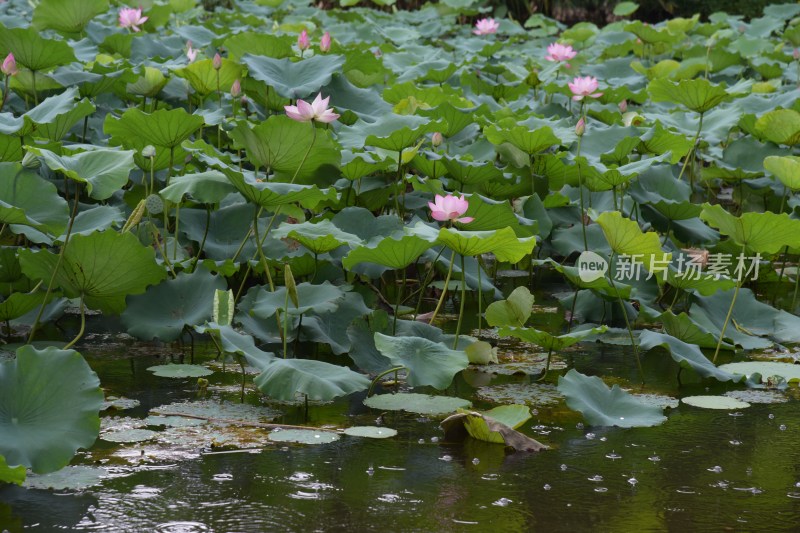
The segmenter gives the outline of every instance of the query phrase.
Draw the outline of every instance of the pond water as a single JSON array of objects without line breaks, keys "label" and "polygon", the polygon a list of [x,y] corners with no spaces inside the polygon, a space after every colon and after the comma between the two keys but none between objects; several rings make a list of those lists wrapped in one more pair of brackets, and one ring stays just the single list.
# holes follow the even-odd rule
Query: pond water
[{"label": "pond water", "polygon": [[[800,402],[791,391],[781,393],[784,403],[760,404],[738,411],[705,410],[684,405],[667,410],[668,421],[659,427],[627,429],[583,427],[580,415],[559,404],[531,406],[535,416],[520,430],[552,448],[544,452],[506,454],[501,446],[477,442],[445,443],[438,418],[399,412],[382,413],[362,406],[363,394],[339,402],[316,405],[268,405],[282,412],[277,423],[340,427],[381,424],[398,430],[398,436],[382,440],[344,436],[336,442],[318,445],[271,443],[239,449],[212,445],[213,432],[200,427],[198,440],[171,446],[149,442],[118,444],[99,439],[91,450],[81,452],[72,464],[104,467],[102,481],[82,490],[0,489],[0,525],[7,531],[95,530],[184,532],[389,530],[394,531],[529,531],[752,530],[796,531],[800,510]],[[171,402],[201,398],[238,401],[236,366],[216,367],[206,391],[198,391],[197,379],[160,379],[146,370],[177,350],[110,339],[100,334],[79,348],[100,377],[106,393],[139,400],[138,408],[104,411],[104,418],[145,418],[151,408]],[[569,353],[568,362],[583,373],[617,377],[623,385],[637,382],[629,348],[586,343]],[[676,367],[667,354],[652,352],[643,358],[649,391],[678,396],[720,392],[735,388],[710,382],[676,382]],[[535,387],[532,377],[470,373],[460,377],[447,393],[469,399],[480,409],[493,406],[477,397],[475,386],[516,384],[524,388]],[[252,405],[267,405],[251,386],[245,400]],[[208,363],[213,355],[198,348],[196,359]]]}]

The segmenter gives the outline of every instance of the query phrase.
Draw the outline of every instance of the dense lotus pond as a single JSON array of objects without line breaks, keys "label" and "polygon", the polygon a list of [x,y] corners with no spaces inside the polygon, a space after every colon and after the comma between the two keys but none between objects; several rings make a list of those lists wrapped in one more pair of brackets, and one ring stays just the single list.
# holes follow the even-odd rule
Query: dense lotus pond
[{"label": "dense lotus pond", "polygon": [[[621,531],[648,530],[794,530],[800,510],[800,427],[797,423],[800,405],[795,392],[770,392],[779,403],[759,404],[740,410],[711,410],[682,405],[666,410],[669,422],[653,428],[603,428],[584,426],[579,415],[545,393],[527,400],[535,416],[519,430],[552,448],[544,452],[505,454],[503,446],[473,441],[446,443],[437,417],[369,409],[362,404],[364,394],[327,404],[295,405],[266,403],[248,381],[246,404],[280,412],[276,423],[340,427],[378,424],[399,431],[395,438],[375,439],[346,436],[335,442],[315,445],[271,443],[238,447],[215,441],[220,426],[200,425],[195,439],[160,439],[129,443],[106,442],[101,436],[147,416],[150,409],[182,400],[238,403],[238,368],[214,366],[212,351],[198,345],[195,360],[214,367],[207,389],[200,391],[195,378],[175,379],[157,377],[145,369],[181,353],[179,348],[144,344],[96,327],[80,349],[103,382],[106,394],[139,400],[139,407],[105,410],[100,438],[90,450],[80,453],[71,464],[102,468],[98,478],[87,476],[86,487],[51,490],[5,486],[0,492],[0,522],[7,531],[39,530],[182,531],[367,530],[422,531],[438,530],[567,531],[597,529]],[[629,348],[587,342],[563,356],[582,373],[611,376],[627,388],[638,381]],[[664,351],[643,358],[648,390],[677,397],[741,389],[713,382],[677,383],[674,364]],[[471,400],[478,409],[494,406],[481,394],[487,387],[526,390],[544,387],[526,376],[467,370],[447,392]],[[147,426],[159,433],[164,427]]]}]

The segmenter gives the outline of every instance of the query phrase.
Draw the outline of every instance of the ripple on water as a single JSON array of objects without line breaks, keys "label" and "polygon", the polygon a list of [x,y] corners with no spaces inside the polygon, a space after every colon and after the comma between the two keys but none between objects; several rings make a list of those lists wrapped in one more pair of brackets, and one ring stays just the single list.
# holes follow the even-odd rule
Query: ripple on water
[{"label": "ripple on water", "polygon": [[155,526],[154,531],[158,533],[190,533],[211,531],[209,527],[200,522],[184,521],[177,521],[173,522],[162,523]]}]

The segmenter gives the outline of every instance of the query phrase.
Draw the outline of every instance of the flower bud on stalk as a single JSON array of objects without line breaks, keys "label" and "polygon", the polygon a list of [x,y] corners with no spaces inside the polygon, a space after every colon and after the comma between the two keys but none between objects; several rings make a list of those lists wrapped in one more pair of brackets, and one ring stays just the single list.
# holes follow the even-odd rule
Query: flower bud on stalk
[{"label": "flower bud on stalk", "polygon": [[216,53],[212,61],[212,65],[214,69],[218,71],[221,69],[222,65],[222,59],[219,53]]},{"label": "flower bud on stalk", "polygon": [[576,134],[580,137],[584,134],[586,128],[586,124],[584,119],[582,116],[577,123],[576,126],[575,130]]},{"label": "flower bud on stalk", "polygon": [[432,143],[433,147],[437,147],[441,145],[443,141],[443,137],[441,132],[434,132],[432,136]]},{"label": "flower bud on stalk", "polygon": [[241,83],[239,79],[236,79],[233,83],[231,87],[230,93],[233,98],[237,98],[241,95],[242,91],[241,87]]}]

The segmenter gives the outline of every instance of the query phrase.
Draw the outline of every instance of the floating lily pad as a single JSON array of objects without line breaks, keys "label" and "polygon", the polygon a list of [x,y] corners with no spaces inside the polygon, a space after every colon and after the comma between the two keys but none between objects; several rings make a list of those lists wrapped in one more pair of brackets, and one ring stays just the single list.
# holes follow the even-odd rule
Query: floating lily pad
[{"label": "floating lily pad", "polygon": [[386,394],[373,396],[364,400],[364,404],[369,407],[376,409],[387,410],[401,410],[415,413],[433,415],[439,415],[451,413],[460,408],[467,408],[471,406],[471,402],[458,397],[435,396],[416,393],[399,393],[395,394]]},{"label": "floating lily pad", "polygon": [[355,426],[344,429],[344,433],[347,435],[352,436],[374,438],[380,439],[393,437],[397,435],[397,431],[395,429],[382,427],[368,426]]},{"label": "floating lily pad", "polygon": [[304,444],[322,444],[334,442],[340,439],[340,436],[333,432],[297,429],[273,430],[269,435],[270,440],[276,442],[288,442]]},{"label": "floating lily pad", "polygon": [[101,419],[100,430],[103,432],[122,431],[120,430],[143,428],[146,424],[142,418],[127,417],[121,416],[119,417],[107,416]]},{"label": "floating lily pad", "polygon": [[554,385],[543,383],[512,383],[510,384],[505,384],[481,387],[475,393],[477,398],[494,403],[505,404],[524,404],[530,406],[551,406],[556,405],[563,400],[564,397]]},{"label": "floating lily pad", "polygon": [[682,398],[681,402],[691,406],[708,409],[720,409],[724,410],[733,409],[740,409],[750,407],[749,403],[727,396],[698,395],[700,396],[691,396]]},{"label": "floating lily pad", "polygon": [[29,475],[23,485],[24,487],[32,489],[71,490],[82,490],[98,484],[108,476],[108,472],[105,468],[86,466],[68,466],[52,473],[40,475],[34,474]]},{"label": "floating lily pad", "polygon": [[113,409],[118,410],[125,410],[134,408],[140,406],[140,401],[135,399],[126,398],[126,397],[107,396],[101,407],[101,410]]},{"label": "floating lily pad", "polygon": [[728,391],[723,395],[746,403],[767,404],[784,403],[788,401],[788,397],[779,391],[769,390],[759,390],[748,389],[744,390]]},{"label": "floating lily pad", "polygon": [[148,371],[152,372],[155,376],[173,378],[182,378],[201,377],[210,375],[214,372],[203,366],[186,364],[167,364],[165,365],[158,365],[147,368]]},{"label": "floating lily pad", "polygon": [[733,374],[742,374],[749,377],[755,373],[759,373],[762,377],[762,382],[766,382],[768,377],[775,376],[782,376],[787,382],[796,381],[800,381],[800,365],[796,365],[789,363],[771,362],[751,361],[749,362],[743,362],[731,363],[720,365],[720,369]]},{"label": "floating lily pad", "polygon": [[157,432],[145,429],[125,429],[127,430],[110,431],[101,435],[102,439],[109,442],[124,443],[142,442],[144,441],[151,440],[157,436]]}]

